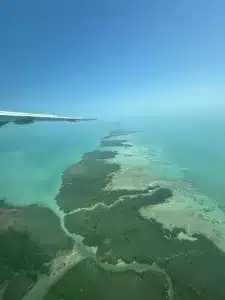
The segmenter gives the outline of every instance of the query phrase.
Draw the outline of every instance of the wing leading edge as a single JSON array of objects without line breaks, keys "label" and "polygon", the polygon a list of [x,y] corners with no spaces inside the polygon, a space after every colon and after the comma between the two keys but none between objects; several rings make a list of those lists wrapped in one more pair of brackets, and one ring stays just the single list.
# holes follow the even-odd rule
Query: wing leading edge
[{"label": "wing leading edge", "polygon": [[18,112],[0,111],[0,127],[8,123],[12,122],[12,123],[20,125],[33,123],[37,121],[64,121],[71,122],[86,121],[97,120],[94,118],[82,118],[69,117],[53,115],[43,114],[38,114],[28,113]]}]

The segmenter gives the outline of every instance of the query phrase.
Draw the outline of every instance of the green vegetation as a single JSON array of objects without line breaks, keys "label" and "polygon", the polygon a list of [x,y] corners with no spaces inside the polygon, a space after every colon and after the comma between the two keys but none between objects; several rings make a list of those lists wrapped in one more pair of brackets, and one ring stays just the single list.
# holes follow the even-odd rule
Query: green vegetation
[{"label": "green vegetation", "polygon": [[103,139],[101,142],[100,146],[103,147],[124,147],[128,148],[133,146],[125,143],[129,142],[126,140],[113,140]]},{"label": "green vegetation", "polygon": [[[61,229],[58,217],[51,211],[47,208],[40,207],[36,205],[31,205],[27,207],[16,208],[1,201],[2,210],[0,214],[0,220],[2,217],[6,221],[11,222],[12,226],[8,228],[0,228],[0,285],[1,289],[4,289],[3,296],[3,300],[20,300],[29,290],[38,279],[38,275],[42,273],[49,274],[49,263],[55,256],[57,252],[62,249],[70,249],[74,246],[72,240],[67,237]],[[4,222],[0,222],[4,227]]]},{"label": "green vegetation", "polygon": [[[84,182],[88,188],[83,195],[76,183],[73,172],[67,172],[67,180],[63,182],[65,190],[68,184],[76,197],[73,203],[70,199],[70,210],[79,207],[91,206],[97,202],[101,202],[107,205],[114,203],[120,196],[124,196],[124,200],[109,208],[100,206],[92,210],[82,211],[66,216],[65,224],[69,231],[84,236],[84,243],[89,246],[98,246],[97,259],[101,262],[105,262],[116,265],[120,258],[127,263],[137,262],[143,264],[150,264],[155,263],[166,271],[173,282],[176,300],[210,300],[214,298],[221,300],[225,299],[225,290],[220,288],[225,279],[225,255],[212,242],[202,235],[198,235],[195,242],[177,239],[181,229],[176,228],[171,232],[163,228],[161,224],[142,218],[139,213],[140,208],[145,205],[162,203],[172,196],[172,191],[167,188],[158,187],[149,194],[150,188],[144,191],[129,191],[125,190],[109,191],[104,190],[113,168],[116,170],[120,167],[97,159],[93,161],[88,154],[83,169]],[[61,295],[64,300],[76,299],[87,299],[91,295],[97,299],[101,299],[100,293],[106,298],[133,299],[129,292],[123,294],[122,287],[116,296],[111,288],[112,282],[104,279],[110,277],[117,276],[121,279],[129,275],[108,272],[101,270],[92,261],[91,270],[94,266],[94,273],[98,279],[89,278],[90,268],[83,263],[69,271],[58,283],[54,285],[45,300],[58,299],[56,295]],[[70,282],[74,276],[78,277],[79,273],[84,274],[79,279],[77,288]],[[158,287],[158,293],[153,299],[157,300],[162,298],[163,292],[162,286]],[[139,299],[135,293],[142,293],[141,287],[136,286],[132,294],[135,295],[134,299]],[[150,282],[145,288],[145,295],[149,295],[152,291]],[[94,189],[92,185],[92,178],[97,178]],[[149,272],[139,279],[144,284],[144,277],[148,276]],[[124,280],[132,286],[132,278]],[[63,194],[62,200],[67,202],[67,195]],[[85,282],[93,280],[94,284],[90,285]],[[97,281],[103,282],[103,285],[98,285]],[[111,291],[106,295],[105,290]],[[64,286],[68,286],[65,292]],[[100,294],[94,294],[98,290]],[[142,299],[146,299],[143,293]],[[153,271],[150,275],[155,276]]]},{"label": "green vegetation", "polygon": [[42,251],[41,247],[31,240],[27,232],[26,231],[22,232],[15,231],[14,229],[9,229],[9,230],[0,232],[0,244],[1,242],[0,251],[0,284],[8,283],[3,295],[4,300],[22,299],[24,295],[37,280],[43,264],[49,261],[50,259],[48,255]]},{"label": "green vegetation", "polygon": [[119,136],[124,135],[134,134],[142,131],[132,130],[125,130],[120,129],[116,130],[110,131],[108,135],[103,138],[106,139]]},{"label": "green vegetation", "polygon": [[125,299],[134,300],[146,300],[150,299],[165,300],[167,296],[166,292],[167,288],[164,276],[157,272],[147,272],[140,274],[133,271],[128,271],[117,273],[106,271],[99,267],[92,261],[87,259],[80,263],[69,271],[64,277],[60,279],[56,285],[53,285],[43,300],[72,300],[76,299],[83,300],[89,299],[104,300],[106,299],[111,300],[127,300]]},{"label": "green vegetation", "polygon": [[81,161],[69,167],[64,173],[62,177],[62,181],[63,183],[60,189],[59,193],[56,197],[56,200],[61,209],[65,212],[68,212],[77,208],[82,207],[87,207],[95,204],[101,201],[102,197],[105,193],[103,190],[107,185],[110,181],[113,173],[119,171],[120,166],[116,164],[110,164],[106,162],[102,159],[103,155],[108,157],[110,154],[113,159],[114,155],[114,152],[107,152],[95,151],[94,155],[91,153],[86,153]]}]

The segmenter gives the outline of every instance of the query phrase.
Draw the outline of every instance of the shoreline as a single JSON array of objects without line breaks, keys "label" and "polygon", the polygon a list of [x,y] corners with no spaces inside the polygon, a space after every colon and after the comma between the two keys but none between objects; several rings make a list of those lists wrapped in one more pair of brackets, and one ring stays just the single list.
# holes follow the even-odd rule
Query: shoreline
[{"label": "shoreline", "polygon": [[[124,291],[124,299],[135,299],[135,292],[140,289],[143,284],[150,294],[154,294],[156,300],[165,299],[166,294],[169,300],[174,300],[178,294],[193,300],[198,299],[198,294],[207,288],[207,294],[216,296],[218,300],[223,300],[225,296],[225,290],[219,290],[218,284],[221,280],[225,280],[224,270],[225,266],[225,253],[219,250],[209,239],[199,232],[195,233],[178,226],[171,228],[163,225],[164,218],[156,220],[153,215],[147,219],[148,212],[144,216],[143,209],[150,209],[168,205],[175,199],[174,189],[163,181],[151,181],[152,173],[148,175],[145,182],[140,182],[147,173],[147,167],[153,162],[145,150],[139,152],[137,147],[125,139],[112,141],[118,136],[123,136],[118,130],[113,136],[108,135],[107,139],[110,143],[100,144],[100,149],[84,153],[80,161],[68,167],[62,174],[62,183],[55,200],[57,209],[53,213],[51,208],[33,206],[29,208],[23,208],[26,212],[22,225],[29,230],[33,241],[43,238],[42,252],[51,250],[54,254],[45,272],[49,275],[40,275],[40,279],[22,300],[60,300],[62,292],[65,300],[70,300],[71,295],[79,299],[82,295],[96,292],[85,283],[88,277],[98,286],[100,277],[105,283],[107,291],[103,289],[103,285],[99,286],[106,297],[109,292],[113,294],[115,289],[115,282],[119,281],[121,285],[134,285],[133,295],[129,295],[128,291]],[[203,269],[205,282],[213,280],[214,286],[206,286],[197,281]],[[35,210],[39,213],[42,219],[41,225],[35,219]],[[51,234],[44,237],[43,232],[44,227],[51,229]],[[157,281],[157,286],[149,284],[150,278]],[[149,299],[148,295],[140,290],[143,299]],[[70,279],[70,274],[78,280],[74,286],[74,280]],[[33,217],[29,215],[29,209],[33,212]],[[125,178],[130,176],[129,185]],[[66,283],[67,291],[62,290]],[[70,248],[66,246],[67,238]],[[47,223],[43,222],[45,215]],[[136,172],[130,172],[136,168]],[[65,245],[64,251],[61,245]],[[51,223],[51,227],[49,221],[51,216]],[[188,286],[192,287],[191,291]]]}]

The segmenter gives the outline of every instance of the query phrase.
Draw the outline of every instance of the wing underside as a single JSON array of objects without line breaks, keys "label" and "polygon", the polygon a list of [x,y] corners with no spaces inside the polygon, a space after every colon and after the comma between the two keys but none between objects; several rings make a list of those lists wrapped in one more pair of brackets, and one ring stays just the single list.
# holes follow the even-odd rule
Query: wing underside
[{"label": "wing underside", "polygon": [[33,123],[37,121],[65,121],[70,122],[87,121],[94,120],[96,119],[90,118],[83,118],[69,117],[53,115],[42,114],[38,114],[26,113],[16,112],[0,111],[0,127],[7,124],[11,122],[18,125],[21,125]]}]

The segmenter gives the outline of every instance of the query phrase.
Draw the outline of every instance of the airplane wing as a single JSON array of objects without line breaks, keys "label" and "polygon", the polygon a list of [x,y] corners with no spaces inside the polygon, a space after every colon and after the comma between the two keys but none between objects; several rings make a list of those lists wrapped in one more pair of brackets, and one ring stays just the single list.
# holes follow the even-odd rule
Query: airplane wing
[{"label": "airplane wing", "polygon": [[69,117],[53,115],[43,114],[36,114],[30,113],[18,112],[0,111],[0,127],[8,123],[12,122],[12,123],[20,125],[33,123],[36,121],[64,121],[73,122],[84,121],[97,120],[95,119],[89,118]]}]

